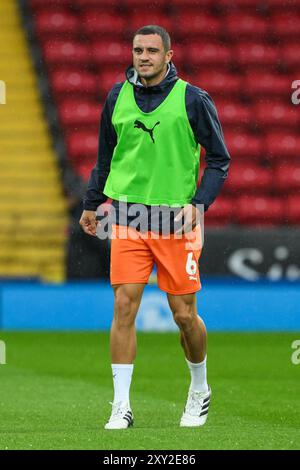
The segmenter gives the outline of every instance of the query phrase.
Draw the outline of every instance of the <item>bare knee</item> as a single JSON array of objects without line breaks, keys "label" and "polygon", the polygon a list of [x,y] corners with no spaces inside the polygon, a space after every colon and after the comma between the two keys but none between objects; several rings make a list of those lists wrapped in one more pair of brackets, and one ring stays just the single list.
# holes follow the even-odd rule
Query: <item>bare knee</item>
[{"label": "bare knee", "polygon": [[197,315],[196,310],[196,299],[195,294],[187,294],[189,295],[176,296],[168,295],[168,299],[170,307],[172,311],[174,319],[176,323],[182,332],[188,332],[194,325],[195,320]]},{"label": "bare knee", "polygon": [[182,308],[173,312],[173,316],[176,323],[182,332],[187,332],[192,329],[195,321],[195,315],[193,311],[189,308]]},{"label": "bare knee", "polygon": [[137,311],[139,304],[139,296],[136,295],[124,286],[121,286],[115,290],[115,305],[114,320],[118,327],[130,327],[134,324]]}]

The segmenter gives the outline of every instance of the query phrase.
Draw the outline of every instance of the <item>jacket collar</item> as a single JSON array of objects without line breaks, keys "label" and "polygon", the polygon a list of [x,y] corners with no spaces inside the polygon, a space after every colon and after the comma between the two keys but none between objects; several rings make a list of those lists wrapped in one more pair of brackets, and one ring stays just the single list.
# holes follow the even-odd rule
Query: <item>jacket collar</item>
[{"label": "jacket collar", "polygon": [[171,61],[168,65],[168,69],[166,75],[162,81],[158,84],[153,86],[145,87],[141,82],[139,78],[138,74],[133,65],[129,66],[126,71],[126,79],[137,89],[141,91],[145,91],[146,92],[151,90],[151,92],[160,92],[169,87],[170,83],[178,79],[177,72],[175,65]]}]

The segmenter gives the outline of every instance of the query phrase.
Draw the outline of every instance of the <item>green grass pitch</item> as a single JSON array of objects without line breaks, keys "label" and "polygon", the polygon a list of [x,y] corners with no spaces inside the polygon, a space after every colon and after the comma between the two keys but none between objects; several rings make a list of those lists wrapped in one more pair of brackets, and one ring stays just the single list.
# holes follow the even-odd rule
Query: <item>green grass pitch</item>
[{"label": "green grass pitch", "polygon": [[203,428],[183,429],[178,426],[185,401],[190,378],[179,343],[177,334],[138,334],[138,352],[132,385],[131,402],[135,418],[135,427],[124,431],[104,431],[103,426],[110,413],[112,396],[112,384],[109,354],[109,338],[107,333],[54,333],[0,332],[0,339],[6,342],[6,365],[0,365],[0,449],[97,449],[114,450],[132,449],[160,450],[243,449],[300,449],[300,424],[300,365],[293,365],[291,361],[292,350],[291,345],[295,339],[300,339],[300,333],[272,334],[209,333],[208,350],[208,377],[212,390],[212,403],[207,423]]}]

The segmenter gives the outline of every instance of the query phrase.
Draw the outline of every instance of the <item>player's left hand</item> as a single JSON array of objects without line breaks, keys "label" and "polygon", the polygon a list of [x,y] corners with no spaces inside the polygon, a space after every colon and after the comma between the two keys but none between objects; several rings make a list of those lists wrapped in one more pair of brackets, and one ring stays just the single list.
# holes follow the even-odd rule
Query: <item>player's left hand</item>
[{"label": "player's left hand", "polygon": [[178,213],[174,220],[177,222],[183,219],[184,223],[182,225],[179,229],[175,231],[175,234],[180,234],[187,233],[194,229],[196,225],[200,222],[200,212],[197,207],[191,204],[188,204]]}]

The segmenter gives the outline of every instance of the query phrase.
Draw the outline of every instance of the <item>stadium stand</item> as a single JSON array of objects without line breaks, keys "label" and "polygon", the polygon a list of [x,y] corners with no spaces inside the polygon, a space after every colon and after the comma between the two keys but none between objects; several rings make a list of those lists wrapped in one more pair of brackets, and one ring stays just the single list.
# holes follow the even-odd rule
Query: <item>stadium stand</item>
[{"label": "stadium stand", "polygon": [[86,181],[93,165],[96,161],[99,117],[107,93],[115,82],[124,80],[124,70],[131,61],[130,42],[134,31],[143,24],[156,23],[166,27],[173,38],[174,62],[181,77],[207,90],[216,102],[232,161],[230,178],[224,187],[222,194],[208,212],[205,220],[208,225],[225,225],[232,224],[274,226],[284,223],[300,225],[300,216],[292,197],[299,189],[299,157],[300,139],[299,135],[300,113],[291,102],[291,77],[299,72],[300,1],[294,0],[281,1],[243,0],[174,0],[170,2],[156,0],[146,7],[137,0],[67,0],[55,1],[31,0],[29,3],[39,45],[42,51],[49,79],[51,92],[58,110],[59,121],[66,142],[68,158],[75,172]]},{"label": "stadium stand", "polygon": [[9,0],[2,0],[0,20],[0,76],[6,85],[7,95],[6,104],[0,106],[1,121],[0,136],[0,277],[39,278],[50,281],[62,281],[65,277],[65,258],[64,247],[66,239],[67,209],[60,175],[60,171],[52,144],[47,123],[38,91],[37,80],[29,52],[18,4]]}]

